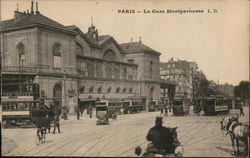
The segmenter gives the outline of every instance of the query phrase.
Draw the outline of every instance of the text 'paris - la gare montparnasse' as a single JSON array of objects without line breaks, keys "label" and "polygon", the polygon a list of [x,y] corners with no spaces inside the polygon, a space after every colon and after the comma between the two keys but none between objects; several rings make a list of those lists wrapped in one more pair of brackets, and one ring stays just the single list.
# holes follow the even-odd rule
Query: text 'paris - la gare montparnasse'
[{"label": "text 'paris - la gare montparnasse'", "polygon": [[171,13],[183,14],[188,13],[216,13],[218,12],[217,9],[209,9],[205,10],[201,9],[202,10],[198,9],[183,9],[185,10],[179,9],[170,9],[162,10],[154,9],[150,10],[146,9],[141,10],[129,9],[119,9],[118,8],[117,13],[122,14],[129,14],[142,13],[147,14],[152,13],[154,14]]}]

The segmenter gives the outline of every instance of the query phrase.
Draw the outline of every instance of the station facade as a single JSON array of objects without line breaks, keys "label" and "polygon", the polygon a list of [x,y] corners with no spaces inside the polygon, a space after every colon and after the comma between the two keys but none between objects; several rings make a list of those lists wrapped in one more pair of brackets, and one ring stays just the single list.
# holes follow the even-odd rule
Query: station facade
[{"label": "station facade", "polygon": [[160,88],[162,83],[160,80],[160,68],[159,58],[161,54],[145,45],[141,41],[118,44],[116,40],[110,35],[99,35],[98,31],[92,23],[88,29],[88,33],[83,33],[77,26],[65,26],[41,14],[38,10],[38,5],[36,2],[36,11],[33,10],[33,3],[32,1],[31,12],[26,12],[14,11],[14,18],[9,20],[1,21],[1,48],[2,70],[2,83],[38,83],[40,91],[44,91],[47,98],[56,98],[59,102],[61,106],[68,106],[72,113],[75,105],[76,107],[79,101],[85,101],[99,99],[113,99],[144,98],[146,103],[145,110],[147,110],[147,105],[150,100],[161,98]]}]

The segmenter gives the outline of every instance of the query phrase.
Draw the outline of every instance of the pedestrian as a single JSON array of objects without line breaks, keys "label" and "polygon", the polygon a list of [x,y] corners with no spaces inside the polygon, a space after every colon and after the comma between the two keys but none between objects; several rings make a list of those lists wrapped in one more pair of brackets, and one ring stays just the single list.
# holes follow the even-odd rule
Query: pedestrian
[{"label": "pedestrian", "polygon": [[82,107],[80,107],[80,113],[82,117],[83,111],[84,113],[84,108]]},{"label": "pedestrian", "polygon": [[243,107],[241,103],[240,110],[240,117],[242,115],[244,117]]},{"label": "pedestrian", "polygon": [[89,117],[92,118],[92,106],[90,106],[89,109]]},{"label": "pedestrian", "polygon": [[160,116],[163,115],[164,115],[164,112],[163,114],[164,110],[162,106],[160,110],[161,111]]},{"label": "pedestrian", "polygon": [[80,115],[80,111],[78,107],[76,105],[75,107],[75,111],[77,116],[77,120],[79,120]]},{"label": "pedestrian", "polygon": [[54,128],[53,133],[54,135],[57,127],[59,134],[60,132],[60,115],[58,114],[56,114],[54,118]]}]

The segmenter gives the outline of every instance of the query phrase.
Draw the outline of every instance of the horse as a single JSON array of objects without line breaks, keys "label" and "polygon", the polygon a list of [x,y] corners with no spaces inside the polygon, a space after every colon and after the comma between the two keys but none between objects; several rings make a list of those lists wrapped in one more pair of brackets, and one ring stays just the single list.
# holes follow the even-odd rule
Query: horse
[{"label": "horse", "polygon": [[[239,141],[240,141],[244,143],[246,147],[245,149],[247,152],[248,148],[249,130],[249,125],[240,123],[238,120],[239,116],[237,115],[238,116],[226,117],[227,118],[222,117],[222,120],[220,122],[222,131],[226,131],[226,135],[229,134],[232,142],[232,155],[238,154],[240,153],[239,146]],[[234,141],[236,141],[236,145],[237,149],[236,151]]]}]

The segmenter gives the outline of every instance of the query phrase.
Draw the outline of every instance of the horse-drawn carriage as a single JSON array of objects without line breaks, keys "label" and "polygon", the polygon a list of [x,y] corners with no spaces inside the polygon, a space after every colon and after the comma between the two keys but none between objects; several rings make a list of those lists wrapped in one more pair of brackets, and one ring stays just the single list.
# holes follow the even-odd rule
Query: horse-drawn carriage
[{"label": "horse-drawn carriage", "polygon": [[99,105],[97,102],[96,109],[96,119],[97,117],[96,125],[107,125],[109,124],[108,115],[108,109],[106,105]]}]

